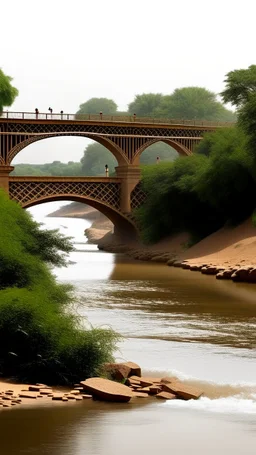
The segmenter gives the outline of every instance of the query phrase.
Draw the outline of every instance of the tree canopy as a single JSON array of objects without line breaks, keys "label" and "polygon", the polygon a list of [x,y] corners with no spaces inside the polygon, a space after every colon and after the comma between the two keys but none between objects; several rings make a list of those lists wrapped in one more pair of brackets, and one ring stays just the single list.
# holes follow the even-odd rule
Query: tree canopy
[{"label": "tree canopy", "polygon": [[193,119],[215,121],[234,121],[235,117],[233,113],[225,108],[217,99],[216,94],[202,87],[185,87],[176,89],[172,94],[164,97],[158,111],[158,116],[170,118],[193,120]]},{"label": "tree canopy", "polygon": [[94,97],[83,103],[79,106],[79,109],[76,114],[78,115],[83,114],[98,114],[101,112],[104,114],[108,115],[112,114],[116,114],[117,110],[117,105],[112,99],[104,98],[98,98]]},{"label": "tree canopy", "polygon": [[153,94],[155,93],[151,93],[145,94],[145,93],[140,95],[136,95],[134,101],[129,104],[128,106],[128,110],[131,115],[135,113],[139,116],[157,116],[157,109],[160,107],[164,97],[161,93]]},{"label": "tree canopy", "polygon": [[171,118],[192,120],[196,119],[201,120],[226,121],[235,121],[235,116],[233,112],[225,108],[222,103],[217,100],[216,94],[202,87],[183,87],[175,90],[172,94],[168,95],[148,93],[149,94],[136,95],[135,100],[129,104],[129,113],[131,114],[135,113],[139,116],[147,116],[159,118]]},{"label": "tree canopy", "polygon": [[12,79],[10,76],[5,75],[3,71],[0,68],[0,113],[2,112],[4,107],[7,106],[11,106],[15,99],[18,94],[18,92],[17,88],[13,87],[11,83]]}]

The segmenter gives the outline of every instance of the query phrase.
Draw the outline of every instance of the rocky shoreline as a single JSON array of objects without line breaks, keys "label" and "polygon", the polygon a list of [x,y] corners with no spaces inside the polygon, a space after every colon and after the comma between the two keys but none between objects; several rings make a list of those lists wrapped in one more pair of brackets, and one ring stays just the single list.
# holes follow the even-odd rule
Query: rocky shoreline
[{"label": "rocky shoreline", "polygon": [[33,405],[49,404],[53,402],[64,403],[72,402],[73,403],[85,400],[98,400],[112,402],[127,402],[141,398],[154,398],[165,400],[181,399],[184,400],[197,399],[203,395],[203,391],[186,384],[175,377],[146,377],[142,375],[140,366],[132,362],[124,362],[122,363],[115,363],[105,364],[103,368],[105,377],[96,377],[87,379],[75,385],[70,389],[53,388],[44,384],[39,383],[32,385],[17,384],[5,381],[0,382],[0,410],[10,409],[18,405]]},{"label": "rocky shoreline", "polygon": [[165,264],[168,266],[177,267],[188,270],[201,272],[202,274],[215,276],[218,280],[231,280],[234,282],[256,283],[256,264],[244,265],[245,260],[242,260],[233,265],[229,265],[228,263],[219,264],[215,264],[212,262],[200,262],[198,258],[196,262],[192,259],[180,259],[178,255],[174,252],[150,249],[132,247],[121,242],[116,241],[108,242],[105,237],[98,242],[98,249],[115,253],[124,253],[134,259],[142,261],[152,261],[152,262]]}]

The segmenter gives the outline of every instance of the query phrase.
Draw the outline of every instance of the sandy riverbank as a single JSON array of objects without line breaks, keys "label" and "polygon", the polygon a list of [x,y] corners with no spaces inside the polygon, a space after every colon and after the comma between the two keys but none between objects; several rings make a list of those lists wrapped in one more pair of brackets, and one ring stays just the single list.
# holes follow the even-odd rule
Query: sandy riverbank
[{"label": "sandy riverbank", "polygon": [[189,239],[188,234],[184,233],[164,239],[156,244],[147,246],[138,241],[127,242],[123,243],[121,239],[112,234],[113,226],[111,222],[104,216],[90,207],[79,204],[79,207],[66,206],[50,215],[53,216],[61,216],[78,217],[92,220],[93,222],[91,227],[85,231],[87,237],[90,243],[97,243],[100,249],[113,252],[124,252],[138,260],[161,262],[170,265],[178,266],[196,271],[197,270],[203,273],[215,275],[220,279],[234,279],[234,281],[241,281],[256,282],[256,229],[252,224],[251,218],[245,221],[245,222],[235,227],[224,227],[190,248],[187,247]]}]

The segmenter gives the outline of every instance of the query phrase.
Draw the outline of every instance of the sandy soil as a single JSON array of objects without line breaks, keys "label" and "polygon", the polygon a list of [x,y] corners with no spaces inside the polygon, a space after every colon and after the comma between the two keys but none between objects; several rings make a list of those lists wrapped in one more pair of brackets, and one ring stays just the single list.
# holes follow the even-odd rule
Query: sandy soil
[{"label": "sandy soil", "polygon": [[[178,235],[167,238],[151,246],[146,246],[139,242],[122,243],[115,236],[111,234],[113,226],[106,217],[100,214],[94,218],[93,224],[86,232],[90,242],[99,244],[99,248],[111,251],[126,251],[132,256],[138,259],[147,260],[152,260],[152,257],[165,254],[166,260],[175,258],[179,261],[186,261],[191,265],[212,265],[225,268],[251,266],[256,267],[256,228],[253,227],[251,219],[246,220],[245,222],[235,227],[224,227],[206,238],[194,246],[187,248],[189,237],[185,232]],[[79,215],[88,219],[88,213],[97,212],[93,209],[83,205],[79,209]],[[70,211],[68,216],[77,216],[77,211],[72,212],[67,208],[65,208]],[[57,211],[55,216],[60,216]]]},{"label": "sandy soil", "polygon": [[189,260],[189,263],[193,264],[202,263],[212,264],[220,266],[223,265],[227,266],[246,265],[256,265],[256,228],[253,226],[250,218],[243,223],[235,227],[225,227],[214,233],[187,250],[179,256],[179,260]]}]

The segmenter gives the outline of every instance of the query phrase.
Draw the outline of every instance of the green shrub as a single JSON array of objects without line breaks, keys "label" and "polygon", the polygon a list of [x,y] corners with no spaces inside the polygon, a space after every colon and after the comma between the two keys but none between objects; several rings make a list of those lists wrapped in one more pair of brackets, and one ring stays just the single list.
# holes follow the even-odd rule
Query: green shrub
[{"label": "green shrub", "polygon": [[0,372],[5,376],[14,376],[18,379],[29,382],[44,382],[52,384],[71,384],[87,377],[95,375],[101,364],[113,360],[112,355],[119,337],[112,329],[85,329],[82,325],[82,319],[72,314],[70,304],[74,302],[74,297],[71,286],[57,283],[49,268],[48,264],[63,265],[65,260],[59,251],[68,252],[71,248],[70,242],[54,231],[49,232],[41,231],[39,225],[33,221],[27,213],[0,192],[0,212],[4,214],[0,219]]}]

